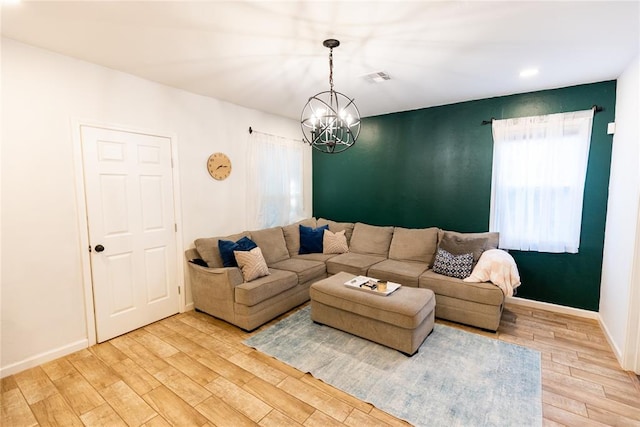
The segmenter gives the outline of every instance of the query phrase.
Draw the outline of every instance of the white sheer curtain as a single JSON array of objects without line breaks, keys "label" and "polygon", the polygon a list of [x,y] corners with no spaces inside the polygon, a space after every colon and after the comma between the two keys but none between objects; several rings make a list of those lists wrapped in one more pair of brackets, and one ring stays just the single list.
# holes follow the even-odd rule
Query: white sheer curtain
[{"label": "white sheer curtain", "polygon": [[493,121],[493,136],[494,142],[491,203],[490,214],[490,231],[500,231],[500,247],[506,249],[559,253],[563,252],[578,253],[579,246],[584,187],[590,144],[593,115],[593,110]]},{"label": "white sheer curtain", "polygon": [[303,218],[304,213],[303,196],[304,168],[304,144],[299,140],[292,140],[255,131],[249,136],[248,160],[247,167],[248,171],[247,182],[247,222],[249,229],[257,229],[290,224]]}]

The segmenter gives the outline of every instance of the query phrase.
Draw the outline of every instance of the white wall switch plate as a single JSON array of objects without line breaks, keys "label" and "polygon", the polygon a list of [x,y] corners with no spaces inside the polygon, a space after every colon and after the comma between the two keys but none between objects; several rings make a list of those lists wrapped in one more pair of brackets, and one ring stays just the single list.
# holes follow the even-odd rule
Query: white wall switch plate
[{"label": "white wall switch plate", "polygon": [[607,134],[611,135],[615,133],[615,122],[610,122],[609,124],[608,122],[607,133]]}]

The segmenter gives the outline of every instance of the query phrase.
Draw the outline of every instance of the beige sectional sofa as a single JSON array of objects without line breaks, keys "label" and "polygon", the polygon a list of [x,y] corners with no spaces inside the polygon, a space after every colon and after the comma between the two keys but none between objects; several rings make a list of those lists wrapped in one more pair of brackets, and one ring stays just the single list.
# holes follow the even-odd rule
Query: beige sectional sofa
[{"label": "beige sectional sofa", "polygon": [[[455,241],[463,247],[473,251],[476,259],[483,250],[498,248],[498,233],[456,233],[434,228],[412,229],[389,226],[377,226],[361,223],[342,223],[320,218],[310,218],[291,225],[247,232],[228,236],[197,239],[194,248],[186,250],[186,258],[191,261],[201,259],[206,262],[207,268],[189,261],[189,271],[195,308],[247,330],[252,330],[295,307],[309,300],[309,288],[312,283],[341,271],[396,282],[406,286],[432,289],[436,297],[436,317],[494,331],[498,328],[505,298],[501,289],[491,283],[469,283],[459,279],[435,273],[432,269],[439,243]],[[224,267],[218,245],[219,239],[235,241],[245,236],[254,241],[261,250],[269,271],[268,275],[246,282],[239,267]],[[325,226],[334,233],[344,230],[349,249],[347,253],[335,254],[312,253],[299,255],[300,241],[299,224],[313,228]]]}]

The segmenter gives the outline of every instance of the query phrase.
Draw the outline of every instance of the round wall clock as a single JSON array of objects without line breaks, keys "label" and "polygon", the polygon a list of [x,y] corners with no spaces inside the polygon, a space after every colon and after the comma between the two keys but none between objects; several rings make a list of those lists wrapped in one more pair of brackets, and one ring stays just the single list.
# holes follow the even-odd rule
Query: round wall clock
[{"label": "round wall clock", "polygon": [[231,162],[228,156],[223,153],[218,152],[211,155],[208,160],[207,164],[207,168],[209,173],[214,179],[219,180],[224,180],[230,175],[232,168]]}]

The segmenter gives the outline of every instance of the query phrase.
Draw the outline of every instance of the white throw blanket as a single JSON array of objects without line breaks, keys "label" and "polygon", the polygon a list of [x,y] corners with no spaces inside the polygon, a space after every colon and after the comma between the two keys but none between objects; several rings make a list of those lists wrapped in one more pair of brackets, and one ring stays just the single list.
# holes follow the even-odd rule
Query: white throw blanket
[{"label": "white throw blanket", "polygon": [[470,276],[464,279],[465,282],[485,282],[490,281],[501,289],[505,296],[511,297],[515,288],[521,284],[518,270],[515,262],[513,258],[508,252],[498,249],[492,249],[483,252],[478,261]]}]

